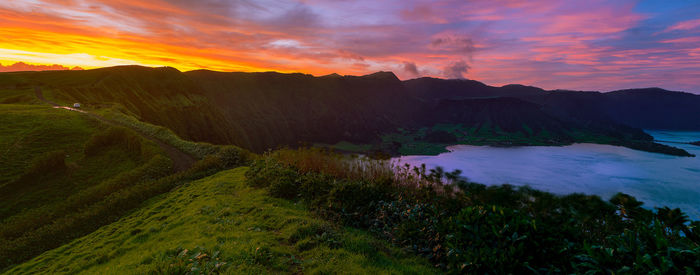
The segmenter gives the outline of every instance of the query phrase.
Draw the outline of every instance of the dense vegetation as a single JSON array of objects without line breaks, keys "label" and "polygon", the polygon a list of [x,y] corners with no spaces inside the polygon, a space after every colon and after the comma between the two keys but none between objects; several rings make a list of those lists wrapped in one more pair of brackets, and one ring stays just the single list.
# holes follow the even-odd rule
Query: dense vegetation
[{"label": "dense vegetation", "polygon": [[364,231],[339,226],[315,217],[300,204],[269,197],[264,190],[247,187],[244,176],[246,167],[221,172],[206,178],[186,183],[167,193],[149,200],[142,207],[123,218],[94,232],[10,269],[6,274],[55,274],[59,273],[78,274],[225,274],[334,273],[343,272],[353,274],[434,274],[439,271],[431,268],[427,261],[396,248]]},{"label": "dense vegetation", "polygon": [[561,197],[524,187],[518,188],[507,185],[486,187],[463,179],[458,171],[448,173],[439,169],[426,171],[425,167],[394,167],[387,162],[345,157],[316,149],[272,151],[253,163],[246,175],[253,186],[267,189],[272,196],[303,202],[322,216],[342,224],[365,229],[384,239],[428,258],[435,266],[454,273],[603,273],[626,274],[654,273],[667,274],[692,272],[700,269],[700,221],[690,222],[687,216],[678,209],[659,208],[654,211],[642,208],[642,203],[625,194],[617,194],[608,203],[595,196],[576,194]]}]

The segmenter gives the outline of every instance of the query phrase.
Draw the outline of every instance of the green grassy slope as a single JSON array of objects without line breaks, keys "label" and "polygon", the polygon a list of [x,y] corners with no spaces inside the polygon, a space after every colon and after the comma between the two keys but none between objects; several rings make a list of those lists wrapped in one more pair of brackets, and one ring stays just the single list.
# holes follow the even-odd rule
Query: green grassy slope
[{"label": "green grassy slope", "polygon": [[[6,272],[10,274],[53,273],[120,274],[172,273],[192,267],[189,259],[211,268],[222,263],[220,270],[227,274],[306,273],[392,274],[425,274],[436,273],[425,260],[408,255],[361,231],[337,227],[313,217],[301,205],[267,196],[266,191],[248,187],[243,175],[247,168],[238,168],[221,172],[213,176],[186,184],[169,193],[150,200],[145,206],[116,222],[61,247],[45,253]],[[198,251],[211,255],[217,253],[216,257],[195,257]]]},{"label": "green grassy slope", "polygon": [[[103,144],[94,148],[90,153],[86,155],[86,144],[109,127],[82,114],[45,106],[0,104],[0,125],[3,125],[0,134],[0,166],[4,168],[0,174],[0,221],[7,217],[19,214],[23,211],[60,201],[77,192],[125,171],[138,167],[160,151],[153,143],[146,140],[140,140],[135,153],[118,144]],[[50,165],[46,162],[55,157],[58,164]]]},{"label": "green grassy slope", "polygon": [[[158,145],[129,129],[106,124],[90,116],[76,112],[40,105],[0,104],[0,183],[0,269],[28,258],[83,234],[93,225],[80,224],[79,216],[85,214],[90,206],[106,198],[113,193],[123,190],[143,180],[165,176],[172,172],[169,160]],[[19,94],[29,92],[20,90]],[[8,95],[3,92],[0,96]]]}]

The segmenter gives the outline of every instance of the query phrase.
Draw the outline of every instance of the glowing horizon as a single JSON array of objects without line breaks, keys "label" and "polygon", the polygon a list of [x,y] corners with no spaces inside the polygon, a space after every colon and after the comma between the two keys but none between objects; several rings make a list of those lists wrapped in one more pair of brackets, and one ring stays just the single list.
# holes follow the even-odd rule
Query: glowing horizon
[{"label": "glowing horizon", "polygon": [[584,3],[548,0],[533,2],[505,1],[374,1],[266,0],[258,1],[236,0],[229,1],[213,0],[196,1],[158,0],[145,2],[133,0],[106,1],[62,0],[0,1],[0,59],[0,71],[20,69],[95,68],[119,65],[170,66],[183,71],[206,69],[221,71],[264,71],[297,72],[319,75],[334,73],[345,75],[361,75],[381,71],[393,71],[401,80],[424,76],[473,79],[495,86],[516,83],[552,89],[591,90],[607,91],[627,88],[654,87],[700,93],[700,4],[692,1],[588,1]]}]

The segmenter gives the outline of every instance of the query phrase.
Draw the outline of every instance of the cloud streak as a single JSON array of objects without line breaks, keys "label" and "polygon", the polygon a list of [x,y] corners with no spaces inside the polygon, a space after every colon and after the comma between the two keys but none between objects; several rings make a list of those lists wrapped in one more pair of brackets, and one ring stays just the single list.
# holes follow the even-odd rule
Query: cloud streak
[{"label": "cloud streak", "polygon": [[33,64],[57,64],[90,68],[124,64],[165,65],[187,70],[203,68],[228,71],[298,71],[320,75],[336,72],[342,74],[364,74],[382,70],[393,70],[402,79],[426,76],[449,78],[472,78],[494,85],[518,83],[553,89],[609,90],[633,87],[655,86],[700,93],[700,47],[697,42],[700,38],[700,5],[691,3],[666,3],[662,6],[648,1],[591,0],[586,2],[545,0],[538,1],[486,0],[469,1],[445,0],[427,2],[416,0],[358,1],[282,0],[206,0],[200,1],[166,0],[139,1],[133,0],[107,1],[20,0],[0,2],[0,59],[6,65],[23,61]]}]

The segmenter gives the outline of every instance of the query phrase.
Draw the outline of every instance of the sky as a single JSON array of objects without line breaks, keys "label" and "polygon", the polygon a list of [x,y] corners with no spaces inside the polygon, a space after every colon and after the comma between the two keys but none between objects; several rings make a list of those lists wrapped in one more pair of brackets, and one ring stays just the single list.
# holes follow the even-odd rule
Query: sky
[{"label": "sky", "polygon": [[407,0],[198,0],[1,0],[0,5],[0,71],[95,68],[118,65],[171,66],[183,71],[198,69],[226,71],[265,71],[298,72],[320,75],[333,73],[359,75],[380,71],[393,71],[401,80],[426,76],[444,78],[467,78],[498,86],[513,83],[556,89],[607,91],[626,88],[657,87],[700,94],[700,1],[614,0],[542,0],[538,1],[480,0],[447,0],[429,1]]}]

